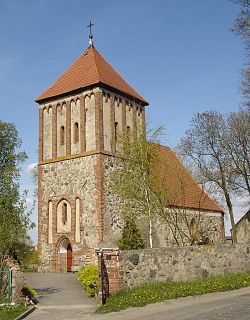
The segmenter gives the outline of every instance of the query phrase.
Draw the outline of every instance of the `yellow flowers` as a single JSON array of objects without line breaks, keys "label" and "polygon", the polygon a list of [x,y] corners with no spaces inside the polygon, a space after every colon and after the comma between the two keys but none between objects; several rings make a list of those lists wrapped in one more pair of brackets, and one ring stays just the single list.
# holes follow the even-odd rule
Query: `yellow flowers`
[{"label": "yellow flowers", "polygon": [[97,309],[97,313],[105,313],[122,310],[132,306],[143,306],[147,304],[162,301],[169,299],[175,299],[179,297],[204,294],[206,293],[231,290],[240,288],[241,287],[250,286],[250,273],[238,273],[234,274],[226,274],[228,275],[199,279],[194,281],[184,282],[158,282],[148,283],[125,291],[121,291],[113,295],[108,298],[106,306],[102,306]]}]

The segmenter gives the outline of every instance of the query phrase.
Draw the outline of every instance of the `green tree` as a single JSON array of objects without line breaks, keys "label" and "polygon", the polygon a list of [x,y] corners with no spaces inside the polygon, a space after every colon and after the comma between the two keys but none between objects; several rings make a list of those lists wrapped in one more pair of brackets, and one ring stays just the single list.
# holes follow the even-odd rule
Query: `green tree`
[{"label": "green tree", "polygon": [[118,245],[119,249],[124,250],[132,250],[141,249],[145,248],[145,246],[141,233],[134,220],[130,218],[131,219],[127,219],[124,225],[122,233],[122,236],[118,243]]},{"label": "green tree", "polygon": [[21,196],[19,189],[20,167],[27,157],[25,153],[17,150],[21,147],[21,142],[14,124],[0,121],[0,269],[4,267],[8,256],[18,256],[18,247],[22,244],[29,244],[30,240],[26,230],[34,225],[30,221],[29,216],[31,212],[27,212],[25,202],[25,198],[28,192],[24,192]]},{"label": "green tree", "polygon": [[157,213],[157,204],[158,204],[156,195],[152,189],[150,172],[155,165],[156,159],[154,150],[157,146],[163,133],[163,128],[161,127],[147,135],[150,137],[147,141],[144,134],[140,134],[135,138],[130,135],[124,134],[118,138],[117,163],[117,170],[111,176],[112,183],[111,184],[113,192],[119,195],[124,201],[124,218],[140,219],[140,218],[144,219],[149,226],[149,244],[152,249],[153,245],[153,235],[152,237],[153,228],[152,221]]},{"label": "green tree", "polygon": [[[185,170],[177,168],[175,174],[178,181],[176,184],[175,196],[179,199],[173,198],[173,193],[169,192],[167,182],[169,177],[173,176],[172,167],[170,167],[166,158],[161,156],[161,149],[160,142],[164,135],[164,129],[161,127],[156,130],[148,130],[147,139],[144,134],[139,135],[135,138],[124,134],[119,138],[115,172],[111,176],[111,181],[112,191],[122,199],[124,203],[122,212],[124,221],[134,220],[143,232],[144,238],[148,239],[150,249],[155,245],[154,243],[156,228],[156,223],[162,223],[166,224],[173,238],[173,242],[177,245],[191,244],[194,242],[191,223],[192,217],[185,208],[185,198],[186,188],[183,184]],[[197,230],[200,223],[200,209],[196,216]],[[201,204],[204,195],[201,190]],[[179,205],[182,200],[183,206]],[[175,206],[177,200],[178,205]]]}]

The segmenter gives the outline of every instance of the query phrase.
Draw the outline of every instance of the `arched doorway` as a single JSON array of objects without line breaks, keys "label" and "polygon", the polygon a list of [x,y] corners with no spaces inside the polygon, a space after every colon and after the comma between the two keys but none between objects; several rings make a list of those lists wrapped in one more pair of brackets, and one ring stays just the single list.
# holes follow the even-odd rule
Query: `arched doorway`
[{"label": "arched doorway", "polygon": [[68,238],[64,237],[60,240],[62,241],[59,241],[57,249],[57,260],[56,271],[63,272],[71,272],[71,269],[73,264],[73,260],[72,247]]},{"label": "arched doorway", "polygon": [[67,247],[67,272],[71,272],[72,262],[72,248],[70,244],[70,242]]}]

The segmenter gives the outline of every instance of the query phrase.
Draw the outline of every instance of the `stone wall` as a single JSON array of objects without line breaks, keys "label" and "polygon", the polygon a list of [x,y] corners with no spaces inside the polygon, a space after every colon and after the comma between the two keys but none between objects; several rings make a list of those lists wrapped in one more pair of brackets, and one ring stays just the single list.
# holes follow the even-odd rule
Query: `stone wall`
[{"label": "stone wall", "polygon": [[[39,226],[39,259],[40,271],[56,271],[57,256],[61,240],[66,236],[69,240],[72,247],[74,260],[73,265],[82,265],[95,258],[94,248],[98,246],[99,237],[98,230],[99,227],[98,214],[96,210],[97,192],[96,179],[96,172],[97,160],[95,155],[74,159],[61,161],[42,165],[40,169],[42,171],[40,179],[42,196],[40,201]],[[68,213],[68,222],[62,228],[61,223],[61,203],[67,202],[69,206]]]},{"label": "stone wall", "polygon": [[181,281],[192,280],[211,276],[222,275],[226,273],[242,272],[250,270],[250,245],[228,245],[209,245],[199,246],[177,247],[170,247],[141,250],[121,251],[117,249],[103,249],[103,253],[109,281],[112,285],[112,289],[111,293],[115,292],[122,288],[131,288],[147,282],[156,281]]},{"label": "stone wall", "polygon": [[24,273],[20,270],[20,266],[19,263],[14,260],[10,259],[8,259],[7,264],[8,269],[11,271],[11,302],[18,303],[22,301],[23,301],[24,298],[22,293],[22,289],[26,284],[24,276]]},{"label": "stone wall", "polygon": [[118,170],[120,167],[117,160],[113,157],[105,156],[103,161],[104,171],[103,181],[104,193],[104,204],[103,208],[104,226],[104,242],[106,247],[115,246],[117,245],[117,241],[121,238],[121,232],[123,225],[123,221],[121,213],[123,209],[123,200],[111,190],[111,175]]},{"label": "stone wall", "polygon": [[[153,240],[153,247],[164,247],[168,245],[176,245],[176,238],[180,245],[190,245],[190,224],[192,219],[196,220],[198,227],[197,242],[204,242],[207,238],[207,241],[215,244],[225,242],[224,224],[224,218],[222,213],[218,212],[211,212],[206,210],[179,208],[166,208],[166,217],[172,215],[172,221],[176,222],[175,215],[178,217],[177,227],[171,229],[166,221],[162,218],[158,217],[153,219],[153,230],[152,234]],[[122,212],[126,206],[124,206],[124,200],[112,191],[111,186],[112,181],[111,177],[113,173],[121,170],[121,162],[113,157],[108,156],[104,156],[103,164],[104,170],[103,184],[104,190],[104,203],[103,207],[104,227],[104,246],[109,247],[113,247],[117,245],[117,241],[120,239],[123,222]],[[149,222],[142,213],[140,220],[140,208],[136,211],[137,217],[137,224],[143,235],[147,247],[149,247]],[[182,230],[181,235],[178,230]],[[172,235],[174,231],[176,235]]]},{"label": "stone wall", "polygon": [[246,218],[240,220],[240,222],[238,222],[236,226],[237,238],[238,243],[246,243],[250,244],[250,217],[250,213],[248,218],[247,216]]},{"label": "stone wall", "polygon": [[190,245],[190,227],[192,219],[197,223],[197,242],[200,243],[209,242],[215,244],[225,243],[224,219],[223,214],[219,212],[214,212],[202,210],[187,209],[183,208],[167,208],[166,210],[168,215],[177,216],[178,217],[177,221],[172,218],[173,221],[177,224],[177,228],[170,228],[168,223],[163,219],[158,219],[154,224],[153,237],[154,247],[163,247],[169,245],[176,245],[176,238],[179,245]]},{"label": "stone wall", "polygon": [[199,278],[210,276],[214,276],[232,272],[238,272],[250,270],[250,246],[234,245],[207,245],[209,246],[170,247],[146,250],[121,252],[119,261],[122,266],[124,286],[131,287],[150,281],[164,281],[168,280],[179,281],[193,280]]}]

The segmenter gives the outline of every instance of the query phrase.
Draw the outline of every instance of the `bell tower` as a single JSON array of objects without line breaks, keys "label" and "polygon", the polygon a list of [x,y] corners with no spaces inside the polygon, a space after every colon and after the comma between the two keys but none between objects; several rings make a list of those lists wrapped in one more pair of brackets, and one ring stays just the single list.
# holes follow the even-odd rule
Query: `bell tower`
[{"label": "bell tower", "polygon": [[149,103],[133,89],[113,68],[100,54],[93,46],[93,37],[90,24],[90,39],[89,46],[53,84],[35,100],[39,105],[39,152],[38,175],[38,239],[39,267],[41,271],[68,271],[73,270],[95,259],[95,249],[111,239],[112,235],[120,232],[119,220],[117,216],[119,212],[119,203],[110,194],[108,176],[114,170],[113,161],[115,156],[117,135],[121,132],[128,131],[135,136],[138,128],[145,128],[145,107]]}]

